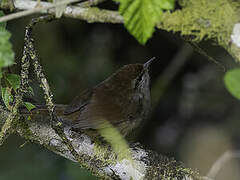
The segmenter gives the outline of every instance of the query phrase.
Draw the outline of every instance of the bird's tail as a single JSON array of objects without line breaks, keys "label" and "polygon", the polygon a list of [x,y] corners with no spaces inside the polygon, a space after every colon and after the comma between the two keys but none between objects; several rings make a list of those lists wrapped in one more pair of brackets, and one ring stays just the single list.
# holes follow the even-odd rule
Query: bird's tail
[{"label": "bird's tail", "polygon": [[[20,114],[23,115],[32,115],[37,114],[47,116],[45,115],[49,115],[49,111],[47,106],[43,104],[34,104],[35,108],[34,107],[31,111],[27,110],[27,108],[23,106],[20,109]],[[57,104],[59,105],[54,105],[56,114],[58,116],[62,116],[64,115],[64,111],[66,107],[66,105],[65,105]]]}]

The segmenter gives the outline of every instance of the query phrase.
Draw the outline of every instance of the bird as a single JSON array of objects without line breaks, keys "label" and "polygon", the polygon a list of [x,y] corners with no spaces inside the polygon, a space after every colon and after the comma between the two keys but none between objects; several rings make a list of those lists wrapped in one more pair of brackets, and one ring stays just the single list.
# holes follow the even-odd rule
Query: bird
[{"label": "bird", "polygon": [[76,130],[98,130],[104,128],[109,128],[109,123],[119,131],[124,137],[129,135],[134,129],[138,127],[140,123],[148,117],[151,108],[150,85],[149,67],[155,58],[154,56],[150,60],[143,64],[138,63],[136,64],[129,64],[122,67],[109,77],[94,87],[86,90],[81,93],[65,108],[63,117],[61,115],[61,121],[68,126]]}]

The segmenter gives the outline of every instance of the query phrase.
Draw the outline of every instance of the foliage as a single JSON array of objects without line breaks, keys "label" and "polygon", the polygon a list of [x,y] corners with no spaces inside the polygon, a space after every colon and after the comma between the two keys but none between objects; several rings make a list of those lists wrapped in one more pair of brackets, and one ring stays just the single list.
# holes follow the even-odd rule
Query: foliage
[{"label": "foliage", "polygon": [[240,68],[236,68],[231,70],[226,73],[224,79],[225,85],[228,90],[235,98],[240,99]]},{"label": "foliage", "polygon": [[20,86],[20,76],[16,74],[6,74],[5,79],[6,77],[6,79],[10,85],[14,90],[16,93],[16,91]]},{"label": "foliage", "polygon": [[[11,35],[6,29],[6,23],[1,23],[0,26],[0,72],[2,68],[5,67],[12,65],[14,62],[14,53],[12,49],[12,46],[9,40],[11,36]],[[2,11],[0,11],[0,16],[2,16],[4,15]]]},{"label": "foliage", "polygon": [[239,17],[237,7],[239,7],[238,2],[234,1],[222,0],[213,1],[205,0],[182,0],[177,2],[182,6],[182,10],[176,10],[171,13],[167,12],[162,15],[163,20],[159,26],[162,29],[175,32],[180,32],[182,36],[190,36],[192,41],[196,41],[198,42],[204,40],[210,39],[215,40],[217,44],[225,47],[229,42],[229,38],[231,34],[233,29],[233,25],[239,21]]},{"label": "foliage", "polygon": [[[14,64],[14,53],[12,49],[12,46],[9,40],[11,36],[11,35],[6,29],[6,23],[0,23],[0,69],[1,87],[1,93],[2,99],[7,108],[9,109],[11,108],[11,104],[13,101],[13,96],[14,92],[16,94],[20,86],[20,76],[16,74],[9,74],[1,69],[10,66]],[[24,106],[29,110],[30,110],[36,107],[30,103],[26,102],[24,102]],[[1,10],[0,12],[0,16],[3,16],[4,14]]]},{"label": "foliage", "polygon": [[2,87],[1,86],[1,91],[2,99],[4,102],[5,105],[9,110],[11,106],[10,105],[10,104],[13,100],[13,96],[11,94],[11,88],[5,87],[6,88]]},{"label": "foliage", "polygon": [[[3,72],[2,75],[2,79],[1,92],[2,98],[4,103],[8,109],[11,109],[11,102],[12,104],[14,97],[13,99],[13,94],[16,94],[18,89],[19,89],[20,85],[20,76],[16,74],[10,74]],[[36,107],[32,104],[28,102],[23,102],[23,105],[30,111]],[[30,88],[29,89],[30,94],[32,90],[31,88]]]},{"label": "foliage", "polygon": [[30,111],[36,107],[36,106],[29,102],[25,102],[23,103],[24,105],[28,110],[29,111]]},{"label": "foliage", "polygon": [[174,8],[174,0],[114,0],[120,3],[119,11],[120,13],[124,18],[124,24],[127,29],[141,44],[145,44],[147,41],[152,35],[154,31],[154,26],[155,28],[156,24],[160,22],[163,10],[170,10]]}]

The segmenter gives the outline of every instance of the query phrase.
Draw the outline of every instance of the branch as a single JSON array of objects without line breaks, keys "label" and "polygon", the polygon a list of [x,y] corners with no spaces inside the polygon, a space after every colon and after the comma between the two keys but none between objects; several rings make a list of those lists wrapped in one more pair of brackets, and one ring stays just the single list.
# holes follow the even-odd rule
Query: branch
[{"label": "branch", "polygon": [[[85,8],[77,6],[67,6],[63,14],[63,16],[71,18],[79,19],[84,20],[90,23],[96,22],[107,23],[121,23],[123,22],[123,18],[115,11],[105,10],[101,10],[95,7],[93,8]],[[40,7],[37,7],[37,1],[27,0],[14,0],[14,7],[18,10],[24,10],[17,13],[14,13],[7,16],[4,16],[0,18],[0,22],[2,22],[14,19],[28,15],[36,13],[42,13],[55,14],[55,10],[56,4],[46,2],[40,2]],[[57,6],[62,5],[67,2],[69,2],[67,3],[79,1],[80,0],[68,0],[57,3]],[[1,10],[2,9],[6,9],[6,8],[0,5]]]},{"label": "branch", "polygon": [[25,93],[27,92],[28,84],[28,80],[29,68],[30,64],[28,60],[28,58],[26,44],[24,46],[23,55],[21,61],[21,77],[20,88],[19,88],[17,93],[15,96],[13,104],[10,109],[11,113],[10,111],[9,115],[1,128],[0,135],[0,146],[3,144],[6,139],[14,130],[16,124],[19,118],[19,114],[18,111],[19,107],[22,103],[22,98],[24,94]]},{"label": "branch", "polygon": [[238,158],[239,160],[240,156],[240,151],[227,151],[223,153],[212,166],[207,175],[207,176],[213,178],[211,179],[215,179],[217,175],[223,166],[227,164],[225,163],[231,160],[231,159]]},{"label": "branch", "polygon": [[[33,8],[28,10],[15,13],[13,13],[9,15],[4,16],[0,18],[0,22],[3,22],[15,19],[21,17],[22,17],[36,13],[47,10],[53,8],[63,5],[75,2],[77,2],[80,0],[65,0],[63,1],[62,1],[58,3],[54,4],[52,3],[48,6],[44,7],[37,2],[36,1],[36,5]],[[37,6],[41,6],[42,7],[37,7]]]},{"label": "branch", "polygon": [[240,1],[229,0],[225,0],[211,1],[207,0],[195,1],[183,0],[179,2],[183,9],[177,10],[172,13],[169,12],[163,13],[162,20],[157,26],[159,29],[163,29],[168,31],[179,32],[183,36],[191,36],[193,41],[198,42],[204,40],[211,39],[218,45],[224,48],[234,57],[236,61],[240,61],[240,45],[239,41],[240,37],[239,28],[240,28],[239,23],[240,10],[239,12],[240,5]]},{"label": "branch", "polygon": [[77,4],[79,6],[85,8],[98,5],[99,4],[107,0],[89,0],[91,1],[87,1]]},{"label": "branch", "polygon": [[[67,147],[71,154],[81,167],[85,167],[88,168],[88,167],[85,162],[87,162],[86,161],[82,155],[77,152],[73,146],[71,141],[66,136],[62,127],[62,123],[61,123],[56,115],[55,108],[53,101],[53,95],[51,91],[47,80],[44,73],[43,72],[42,66],[40,64],[38,55],[34,47],[34,40],[32,36],[32,31],[35,25],[42,22],[49,22],[55,19],[54,18],[54,17],[50,15],[46,15],[48,16],[42,16],[38,18],[34,19],[32,19],[30,23],[26,26],[26,32],[24,40],[25,40],[25,46],[27,50],[27,54],[28,54],[33,64],[34,68],[34,72],[36,75],[40,85],[44,92],[44,98],[46,102],[47,110],[49,112],[50,120],[51,127],[60,138],[63,143]],[[94,168],[91,169],[92,174],[96,175],[97,176],[103,176],[101,172],[101,174]],[[106,174],[104,174],[105,179],[110,177]]]},{"label": "branch", "polygon": [[[197,173],[190,169],[183,167],[182,163],[158,154],[152,151],[144,149],[138,145],[131,148],[133,159],[133,164],[128,160],[124,159],[122,160],[118,160],[115,154],[107,144],[101,144],[97,143],[90,137],[82,133],[77,133],[71,130],[67,127],[64,127],[64,131],[67,138],[71,140],[75,150],[85,159],[85,164],[91,172],[95,170],[99,172],[98,176],[102,175],[102,179],[106,173],[110,178],[129,180],[132,176],[133,180],[144,179],[185,179],[191,180],[196,179],[200,179]],[[31,113],[21,110],[24,117],[17,126],[16,131],[20,136],[32,142],[42,145],[51,151],[60,155],[68,159],[76,162],[76,160],[64,143],[51,127],[49,114],[47,109],[39,108]],[[10,114],[0,106],[0,128],[8,116]],[[58,117],[62,118],[65,105],[56,105],[56,112]]]},{"label": "branch", "polygon": [[[183,35],[194,37],[195,38],[191,40],[198,42],[205,39],[210,39],[216,41],[214,42],[226,49],[236,60],[236,61],[240,61],[240,45],[239,41],[240,37],[239,33],[240,26],[238,22],[240,14],[239,8],[240,6],[240,2],[234,1],[223,0],[215,1],[204,0],[200,1],[195,1],[183,0],[181,5],[183,9],[179,10],[175,10],[174,12],[166,12],[162,14],[161,22],[157,26],[158,29],[162,29],[168,31],[179,32]],[[64,17],[79,19],[86,21],[90,23],[98,22],[103,23],[123,23],[123,17],[116,11],[106,10],[95,8],[84,8],[76,5],[74,6],[68,6],[65,10],[63,14]],[[14,0],[14,5],[17,10],[33,10],[35,11],[40,8],[35,8],[38,2],[31,0]],[[52,3],[45,2],[41,2],[40,5],[44,8],[48,8],[53,6]],[[55,8],[43,11],[39,13],[44,13],[55,14]],[[0,9],[8,9],[5,7],[0,5]]]}]

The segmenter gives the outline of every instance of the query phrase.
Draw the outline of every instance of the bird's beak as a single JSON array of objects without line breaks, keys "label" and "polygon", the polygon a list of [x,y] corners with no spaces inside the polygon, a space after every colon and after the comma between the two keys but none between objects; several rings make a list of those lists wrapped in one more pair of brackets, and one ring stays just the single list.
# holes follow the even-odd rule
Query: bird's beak
[{"label": "bird's beak", "polygon": [[157,58],[153,57],[145,63],[144,64],[144,69],[148,69],[148,68],[153,61],[154,60]]}]

